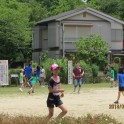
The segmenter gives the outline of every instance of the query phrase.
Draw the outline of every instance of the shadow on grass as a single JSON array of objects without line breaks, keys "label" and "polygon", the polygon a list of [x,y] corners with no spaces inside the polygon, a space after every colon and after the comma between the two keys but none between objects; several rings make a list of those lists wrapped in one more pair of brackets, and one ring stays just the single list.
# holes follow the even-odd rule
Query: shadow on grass
[{"label": "shadow on grass", "polygon": [[[111,117],[107,115],[102,114],[98,115],[93,115],[93,116],[89,114],[86,115],[88,116],[80,117],[76,118],[68,116],[60,120],[57,120],[53,119],[48,123],[51,124],[123,124],[118,122],[118,121]],[[20,116],[13,117],[6,114],[0,114],[0,124],[46,124],[45,122],[45,118],[47,117],[39,117],[33,116],[29,117],[20,115]]]}]

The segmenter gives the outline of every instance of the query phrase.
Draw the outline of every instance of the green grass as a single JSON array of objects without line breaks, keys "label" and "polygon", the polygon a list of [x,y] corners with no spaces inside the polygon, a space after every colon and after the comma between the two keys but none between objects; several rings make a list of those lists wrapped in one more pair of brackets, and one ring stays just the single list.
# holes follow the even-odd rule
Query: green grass
[{"label": "green grass", "polygon": [[[21,95],[19,94],[23,95],[27,94],[27,93],[29,89],[28,87],[24,89],[24,92],[22,93],[20,93],[18,89],[19,89],[19,86],[6,86],[4,87],[0,87],[0,96],[4,96],[4,95],[8,96],[15,95]],[[82,90],[84,91],[88,91],[92,90],[108,88],[110,84],[108,83],[98,83],[94,84],[90,83],[92,84],[83,84],[82,86]],[[44,94],[48,94],[48,89],[47,85],[44,87],[39,86],[39,84],[37,84],[35,88],[35,90],[37,95]],[[65,93],[71,93],[73,90],[73,84],[62,84],[62,88],[65,89]]]}]

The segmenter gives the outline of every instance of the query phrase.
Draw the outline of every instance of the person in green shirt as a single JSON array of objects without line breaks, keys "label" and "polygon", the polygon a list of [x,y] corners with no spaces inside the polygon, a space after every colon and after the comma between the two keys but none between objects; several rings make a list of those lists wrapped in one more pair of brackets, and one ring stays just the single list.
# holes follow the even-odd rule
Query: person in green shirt
[{"label": "person in green shirt", "polygon": [[115,80],[114,82],[115,76],[115,72],[113,67],[112,66],[110,72],[111,76],[110,80],[111,84],[111,89],[115,84]]},{"label": "person in green shirt", "polygon": [[20,86],[19,91],[23,92],[23,89],[22,89],[24,86],[23,77],[24,77],[22,68],[20,71],[19,78]]},{"label": "person in green shirt", "polygon": [[30,80],[32,85],[29,91],[28,92],[29,94],[34,93],[34,89],[37,82],[38,78],[35,72],[33,72],[32,76],[29,80],[29,82]]}]

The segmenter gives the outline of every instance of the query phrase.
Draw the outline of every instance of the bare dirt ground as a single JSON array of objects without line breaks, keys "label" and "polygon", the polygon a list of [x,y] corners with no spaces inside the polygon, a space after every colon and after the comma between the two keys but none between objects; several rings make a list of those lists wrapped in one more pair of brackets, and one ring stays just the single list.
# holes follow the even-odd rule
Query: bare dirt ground
[{"label": "bare dirt ground", "polygon": [[[77,117],[86,115],[90,113],[91,114],[98,114],[103,113],[111,116],[117,119],[123,123],[124,124],[124,108],[116,109],[109,109],[109,105],[114,103],[113,102],[116,100],[117,96],[117,88],[108,88],[99,90],[84,91],[82,90],[80,94],[75,93],[75,94],[70,93],[66,94],[65,92],[65,97],[63,98],[62,99],[65,105],[67,106],[68,110],[68,116],[73,116]],[[5,97],[0,97],[0,113],[7,113],[11,115],[24,115],[31,116],[29,115],[38,116],[46,116],[48,113],[47,106],[46,108],[46,103],[47,95],[39,95],[35,94],[31,95],[27,94],[24,96],[19,95],[12,97],[7,96]],[[124,105],[124,97],[122,96],[119,103]],[[53,116],[55,116],[61,111],[57,108],[55,108],[55,115]]]}]

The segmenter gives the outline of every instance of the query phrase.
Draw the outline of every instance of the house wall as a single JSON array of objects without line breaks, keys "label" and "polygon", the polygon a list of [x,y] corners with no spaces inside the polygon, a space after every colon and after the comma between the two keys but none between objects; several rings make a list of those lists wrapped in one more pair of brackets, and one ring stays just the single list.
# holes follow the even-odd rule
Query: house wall
[{"label": "house wall", "polygon": [[[70,22],[72,21],[65,21],[62,23],[66,24],[64,26],[64,33],[63,37],[64,43],[64,47],[65,51],[67,49],[76,49],[75,46],[75,44],[74,44],[79,38],[84,37],[85,37],[90,34],[98,34],[102,36],[107,43],[111,46],[111,24],[109,22],[103,21],[98,22],[100,21],[95,22],[97,21],[81,21],[83,22],[76,21]],[[61,42],[60,47],[61,51],[63,48],[63,42]]]},{"label": "house wall", "polygon": [[61,58],[62,56],[62,54],[60,50],[49,50],[48,55],[52,58]]},{"label": "house wall", "polygon": [[33,39],[32,46],[33,49],[41,48],[41,41],[40,43],[41,39],[42,36],[41,35],[41,30],[40,26],[36,26],[33,30],[33,35],[32,33],[33,37],[32,35]]},{"label": "house wall", "polygon": [[83,13],[78,14],[67,19],[65,20],[73,20],[73,24],[74,22],[74,21],[78,20],[78,22],[76,22],[78,25],[79,21],[81,24],[80,20],[82,20],[82,23],[87,23],[91,24],[92,22],[93,27],[91,29],[91,33],[93,33],[100,34],[109,45],[110,47],[110,49],[118,50],[122,50],[123,46],[122,47],[123,37],[123,29],[122,24],[118,23],[114,21],[109,22],[108,20],[108,22],[99,16],[98,18],[96,13],[96,16],[94,13],[90,12],[91,13],[87,12],[83,12]]},{"label": "house wall", "polygon": [[52,48],[59,47],[59,23],[57,22],[52,22],[48,24],[48,48]]},{"label": "house wall", "polygon": [[32,60],[35,62],[39,63],[40,61],[40,57],[39,59],[40,53],[41,52],[33,52],[32,55]]},{"label": "house wall", "polygon": [[41,44],[42,52],[44,50],[48,50],[48,27],[46,26],[42,26],[41,29],[41,35],[40,33],[41,37],[41,42],[40,40]]},{"label": "house wall", "polygon": [[121,24],[114,22],[112,23],[111,24],[111,48],[114,50],[122,50],[123,48],[123,38],[124,40],[123,33],[123,26]]}]

